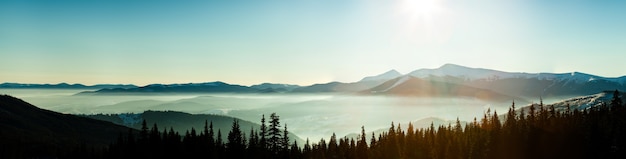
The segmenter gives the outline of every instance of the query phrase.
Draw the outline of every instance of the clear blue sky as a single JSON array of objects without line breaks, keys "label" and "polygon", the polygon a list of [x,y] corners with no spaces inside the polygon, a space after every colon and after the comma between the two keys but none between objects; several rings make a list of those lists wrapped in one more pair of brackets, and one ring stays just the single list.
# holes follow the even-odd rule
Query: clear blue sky
[{"label": "clear blue sky", "polygon": [[248,85],[264,82],[287,83],[304,85],[334,81],[350,82],[359,80],[365,76],[378,74],[393,69],[406,73],[421,68],[435,68],[446,63],[516,72],[568,72],[577,71],[611,77],[626,75],[626,1],[620,0],[258,0],[173,0],[169,1],[151,0],[50,0],[32,1],[28,0],[10,1],[0,1],[0,82],[45,83],[57,83],[62,82],[92,84],[101,83],[129,83],[141,85],[152,83],[177,83],[219,81]]}]

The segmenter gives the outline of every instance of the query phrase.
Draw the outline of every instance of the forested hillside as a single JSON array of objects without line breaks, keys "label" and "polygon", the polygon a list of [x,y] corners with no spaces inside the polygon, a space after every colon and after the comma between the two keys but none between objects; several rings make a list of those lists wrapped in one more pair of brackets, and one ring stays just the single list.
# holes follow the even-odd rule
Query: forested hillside
[{"label": "forested hillside", "polygon": [[263,119],[260,132],[251,131],[246,135],[238,130],[238,123],[235,121],[226,141],[222,141],[218,136],[227,134],[224,132],[216,133],[209,127],[198,133],[194,130],[184,135],[164,131],[160,132],[155,126],[149,132],[147,128],[142,129],[144,136],[132,136],[122,137],[111,147],[109,155],[122,158],[132,153],[135,157],[150,156],[208,155],[215,158],[331,158],[442,158],[598,158],[626,158],[626,110],[619,96],[614,96],[610,103],[606,103],[600,106],[582,110],[577,109],[561,111],[542,105],[532,105],[528,113],[516,114],[514,102],[503,119],[495,112],[488,112],[482,117],[464,125],[459,122],[453,125],[416,129],[411,124],[405,129],[391,122],[389,130],[367,141],[366,136],[364,128],[358,138],[338,138],[334,135],[327,140],[323,139],[314,142],[307,140],[302,148],[280,136],[288,132],[275,129],[277,118],[273,114],[270,126],[266,127]]},{"label": "forested hillside", "polygon": [[[18,99],[7,96],[2,96],[2,132],[0,136],[2,156],[9,158],[36,157],[83,158],[141,158],[180,157],[205,156],[211,158],[360,158],[543,158],[626,158],[626,109],[617,90],[610,102],[583,109],[555,109],[553,105],[531,105],[528,111],[516,111],[514,102],[505,116],[488,110],[482,118],[463,124],[457,120],[456,124],[436,127],[432,125],[427,128],[416,128],[410,122],[406,128],[392,122],[388,130],[378,135],[366,134],[363,126],[361,134],[354,138],[338,138],[335,134],[326,139],[307,140],[304,144],[296,142],[289,137],[288,125],[280,123],[280,117],[274,113],[268,116],[263,115],[259,128],[242,131],[239,120],[233,119],[229,132],[216,129],[211,121],[205,120],[204,127],[187,129],[184,133],[179,133],[171,127],[159,127],[158,123],[148,124],[144,119],[139,130],[116,126],[111,123],[41,110]],[[95,145],[101,145],[105,136],[109,136],[109,146],[100,147]],[[103,126],[93,127],[94,123]],[[117,136],[116,140],[110,136]]]}]

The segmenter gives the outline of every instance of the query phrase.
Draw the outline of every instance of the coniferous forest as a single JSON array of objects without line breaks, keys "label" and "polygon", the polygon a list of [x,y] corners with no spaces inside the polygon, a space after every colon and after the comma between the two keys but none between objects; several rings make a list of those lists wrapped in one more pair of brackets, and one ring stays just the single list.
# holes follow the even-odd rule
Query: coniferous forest
[{"label": "coniferous forest", "polygon": [[[435,159],[452,158],[456,159],[467,158],[609,158],[626,158],[626,108],[617,94],[610,103],[584,110],[555,111],[554,107],[549,107],[542,104],[531,105],[529,112],[515,111],[515,102],[504,117],[488,111],[481,119],[462,125],[458,122],[453,125],[415,129],[410,123],[406,129],[397,124],[391,123],[389,130],[379,135],[365,133],[365,127],[357,138],[339,138],[334,135],[327,140],[311,141],[307,140],[303,147],[289,141],[287,125],[280,125],[279,116],[272,113],[267,123],[263,115],[259,131],[241,132],[237,120],[233,121],[231,132],[224,132],[212,129],[212,123],[208,121],[202,130],[191,129],[183,134],[176,133],[170,128],[159,128],[155,123],[150,129],[144,120],[142,129],[138,132],[131,131],[127,134],[120,135],[119,139],[108,148],[103,157],[108,158],[188,157],[203,156],[210,158],[342,158],[348,159],[383,158],[430,158]],[[227,135],[227,141],[222,141],[222,135]],[[367,135],[371,136],[370,141],[365,140]]]},{"label": "coniferous forest", "polygon": [[[505,115],[487,110],[482,118],[477,118],[464,125],[457,119],[456,124],[438,126],[432,125],[426,128],[415,128],[410,122],[406,128],[397,123],[391,122],[389,129],[381,134],[366,133],[365,127],[361,127],[361,133],[356,138],[338,137],[334,134],[327,139],[311,140],[307,139],[305,143],[297,143],[289,139],[288,125],[280,124],[280,117],[275,113],[261,118],[261,126],[246,132],[241,131],[238,119],[233,119],[231,131],[214,130],[212,121],[206,121],[203,127],[197,129],[193,128],[183,133],[175,132],[173,127],[159,127],[157,123],[150,123],[144,120],[140,130],[130,129],[125,133],[120,133],[116,141],[112,141],[108,146],[97,148],[85,146],[77,147],[67,147],[68,151],[59,151],[58,157],[63,158],[191,158],[195,156],[206,158],[299,158],[314,159],[327,158],[350,159],[385,158],[450,159],[550,158],[626,158],[626,107],[616,91],[611,101],[598,106],[583,110],[568,108],[557,112],[554,107],[536,103],[525,109],[515,109],[514,101]],[[10,152],[11,148],[4,144],[3,152]]]}]

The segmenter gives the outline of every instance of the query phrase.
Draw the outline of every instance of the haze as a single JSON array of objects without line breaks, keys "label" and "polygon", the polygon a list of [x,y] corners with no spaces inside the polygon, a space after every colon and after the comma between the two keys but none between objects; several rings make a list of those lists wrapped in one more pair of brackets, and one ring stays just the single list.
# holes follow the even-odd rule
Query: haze
[{"label": "haze", "polygon": [[456,98],[416,98],[357,96],[334,94],[310,94],[290,95],[278,94],[270,95],[248,94],[181,94],[159,95],[141,95],[121,96],[117,95],[73,96],[74,94],[85,90],[39,89],[0,89],[0,94],[10,94],[45,109],[63,113],[82,114],[140,113],[146,110],[169,110],[180,111],[195,114],[217,114],[231,116],[260,124],[261,114],[269,115],[275,111],[281,118],[281,122],[288,125],[289,131],[304,139],[308,138],[315,140],[328,137],[335,133],[339,136],[360,132],[360,127],[364,126],[369,131],[388,128],[392,122],[405,124],[427,118],[437,118],[445,120],[455,120],[472,121],[474,117],[480,118],[487,109],[495,110],[505,113],[511,103],[492,103],[470,99]]}]

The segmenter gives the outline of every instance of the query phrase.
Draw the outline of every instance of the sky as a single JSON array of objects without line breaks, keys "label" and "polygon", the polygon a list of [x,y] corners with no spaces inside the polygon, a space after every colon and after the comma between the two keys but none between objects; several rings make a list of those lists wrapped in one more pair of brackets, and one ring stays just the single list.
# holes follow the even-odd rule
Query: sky
[{"label": "sky", "polygon": [[21,1],[0,0],[0,82],[39,83],[72,83],[95,84],[101,83],[146,85],[152,83],[180,83],[220,81],[237,84],[250,85],[266,82],[308,85],[333,81],[352,82],[393,69],[405,74],[421,68],[436,68],[447,63],[513,72],[553,72],[558,73],[578,71],[608,77],[626,76],[626,1],[620,0],[227,0],[59,0]]}]

